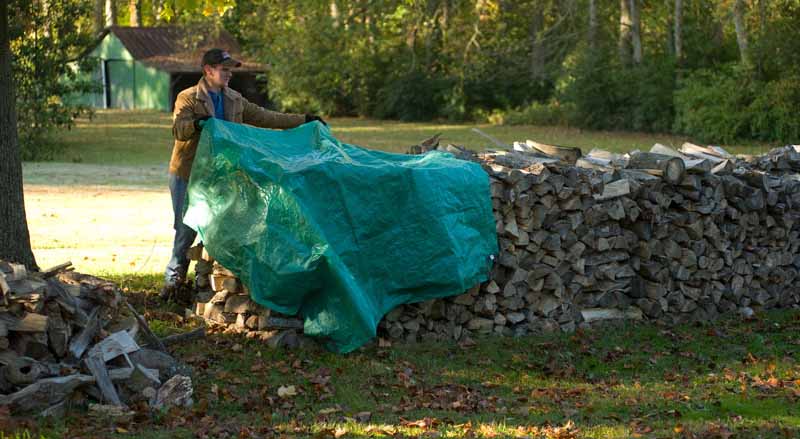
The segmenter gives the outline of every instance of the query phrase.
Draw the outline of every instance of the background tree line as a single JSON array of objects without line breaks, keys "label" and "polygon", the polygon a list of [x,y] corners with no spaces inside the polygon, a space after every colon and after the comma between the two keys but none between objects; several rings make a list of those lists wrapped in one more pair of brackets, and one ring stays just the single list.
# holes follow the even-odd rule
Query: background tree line
[{"label": "background tree line", "polygon": [[584,128],[676,132],[706,142],[730,142],[735,140],[798,141],[800,125],[796,112],[800,98],[800,0],[236,0],[11,0],[13,69],[17,86],[20,135],[24,157],[42,156],[42,148],[30,148],[34,144],[47,144],[48,126],[66,126],[85,109],[72,107],[58,97],[93,85],[58,80],[70,73],[65,61],[77,59],[104,27],[111,25],[155,26],[170,23],[203,32],[220,25],[238,37],[249,54],[270,65],[269,92],[277,107],[287,110],[313,110],[328,114],[411,120],[489,120],[493,122],[567,125]]},{"label": "background tree line", "polygon": [[676,132],[709,142],[727,142],[739,139],[790,141],[800,137],[800,120],[794,110],[800,103],[800,3],[796,0],[487,0],[367,1],[363,0],[287,1],[252,0],[240,2],[222,22],[240,37],[253,52],[272,65],[272,91],[279,104],[289,108],[315,107],[327,113],[413,120],[444,118],[455,120],[489,119],[509,123],[562,124],[588,128]]}]

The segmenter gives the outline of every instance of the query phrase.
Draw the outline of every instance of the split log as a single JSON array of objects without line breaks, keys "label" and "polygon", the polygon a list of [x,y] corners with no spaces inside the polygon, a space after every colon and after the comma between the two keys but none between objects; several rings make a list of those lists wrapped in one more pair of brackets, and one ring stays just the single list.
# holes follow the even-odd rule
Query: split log
[{"label": "split log", "polygon": [[526,140],[525,144],[529,147],[546,155],[559,158],[569,164],[575,164],[577,160],[582,157],[582,152],[580,148],[551,145],[541,143],[531,140]]},{"label": "split log", "polygon": [[80,333],[72,339],[69,346],[70,360],[76,363],[79,361],[83,354],[89,346],[92,340],[100,328],[100,319],[99,317],[100,307],[95,307],[87,318],[87,323]]},{"label": "split log", "polygon": [[101,393],[106,402],[118,406],[122,406],[122,403],[111,379],[101,352],[93,352],[92,354],[88,355],[84,361],[87,368],[92,374]]},{"label": "split log", "polygon": [[677,184],[682,180],[686,170],[684,162],[681,159],[661,154],[642,152],[632,152],[627,166],[629,169],[652,170],[659,171],[662,178],[669,183],[673,184]]},{"label": "split log", "polygon": [[135,317],[139,323],[139,327],[147,341],[149,345],[150,344],[156,349],[163,352],[166,352],[166,348],[162,342],[152,331],[146,321],[135,309],[132,305],[126,301],[124,302],[130,311]]},{"label": "split log", "polygon": [[[171,346],[186,342],[200,339],[206,337],[206,329],[204,326],[199,328],[185,333],[172,335],[165,337],[161,339],[163,346]],[[148,343],[147,347],[151,346]]]},{"label": "split log", "polygon": [[52,277],[64,271],[68,271],[72,264],[71,260],[66,262],[52,267],[51,267],[41,272],[41,276],[45,279]]},{"label": "split log", "polygon": [[96,380],[92,376],[87,375],[76,374],[67,376],[42,379],[12,394],[6,395],[0,395],[0,406],[8,406],[11,410],[12,414],[18,415],[42,411],[63,401],[77,389],[81,386],[92,383]]}]

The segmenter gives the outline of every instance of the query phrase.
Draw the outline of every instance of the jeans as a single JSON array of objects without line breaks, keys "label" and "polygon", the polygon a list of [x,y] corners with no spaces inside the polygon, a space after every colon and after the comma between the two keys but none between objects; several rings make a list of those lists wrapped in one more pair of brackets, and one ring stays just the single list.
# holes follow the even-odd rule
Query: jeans
[{"label": "jeans", "polygon": [[186,253],[193,243],[198,233],[183,223],[182,218],[188,185],[188,181],[170,173],[169,178],[169,185],[171,196],[174,215],[174,225],[175,235],[171,259],[170,259],[165,271],[165,283],[169,285],[175,285],[180,284],[186,280],[189,263]]}]

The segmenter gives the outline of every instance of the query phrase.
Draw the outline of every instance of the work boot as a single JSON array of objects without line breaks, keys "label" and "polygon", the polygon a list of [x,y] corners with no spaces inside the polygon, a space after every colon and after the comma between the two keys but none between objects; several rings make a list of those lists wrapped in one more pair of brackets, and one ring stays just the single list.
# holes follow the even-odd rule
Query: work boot
[{"label": "work boot", "polygon": [[171,278],[166,280],[159,294],[160,299],[165,302],[172,300],[175,300],[181,288],[185,283],[185,277],[180,275],[175,278]]},{"label": "work boot", "polygon": [[181,285],[176,283],[166,283],[162,288],[159,294],[159,297],[161,300],[166,302],[174,299],[177,295],[179,289],[180,289]]},{"label": "work boot", "polygon": [[195,291],[191,284],[184,284],[179,287],[175,293],[174,302],[182,306],[186,306],[190,307],[194,302]]}]

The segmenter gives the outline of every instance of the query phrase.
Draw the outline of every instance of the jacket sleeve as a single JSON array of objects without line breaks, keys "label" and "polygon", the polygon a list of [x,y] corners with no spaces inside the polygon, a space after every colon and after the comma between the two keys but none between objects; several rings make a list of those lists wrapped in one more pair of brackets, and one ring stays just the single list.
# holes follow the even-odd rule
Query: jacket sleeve
[{"label": "jacket sleeve", "polygon": [[180,141],[188,141],[194,136],[196,131],[194,125],[195,116],[191,102],[187,94],[179,94],[176,100],[173,117],[173,134],[175,138]]},{"label": "jacket sleeve", "polygon": [[298,114],[284,113],[267,110],[244,99],[243,100],[244,107],[242,117],[244,123],[263,128],[282,129],[294,128],[305,123],[305,116]]}]

